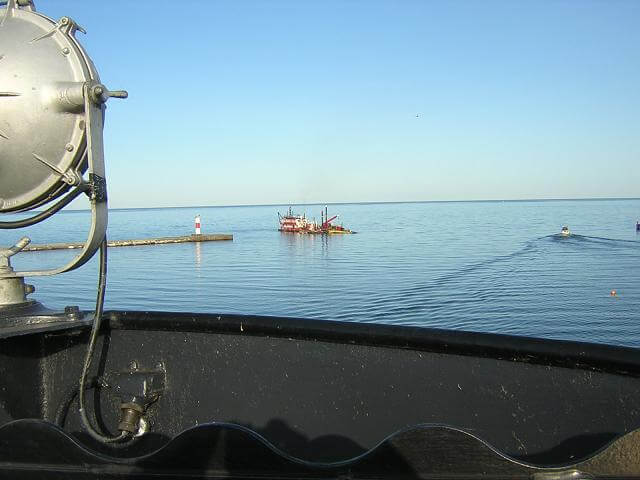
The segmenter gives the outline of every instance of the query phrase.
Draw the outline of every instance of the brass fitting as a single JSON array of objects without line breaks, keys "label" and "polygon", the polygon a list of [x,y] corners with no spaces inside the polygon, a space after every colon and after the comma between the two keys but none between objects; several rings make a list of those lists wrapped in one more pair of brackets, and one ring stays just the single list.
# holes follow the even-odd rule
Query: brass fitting
[{"label": "brass fitting", "polygon": [[144,408],[136,403],[124,403],[120,405],[121,413],[120,421],[118,425],[118,430],[127,432],[134,434],[138,431],[140,419],[144,413]]}]

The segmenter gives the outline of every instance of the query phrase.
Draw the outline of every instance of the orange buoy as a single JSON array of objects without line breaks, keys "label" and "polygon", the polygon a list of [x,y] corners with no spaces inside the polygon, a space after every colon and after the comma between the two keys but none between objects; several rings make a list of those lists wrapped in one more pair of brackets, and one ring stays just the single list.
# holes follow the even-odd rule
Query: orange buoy
[{"label": "orange buoy", "polygon": [[611,290],[610,295],[613,297],[617,296],[617,294],[616,290]]}]

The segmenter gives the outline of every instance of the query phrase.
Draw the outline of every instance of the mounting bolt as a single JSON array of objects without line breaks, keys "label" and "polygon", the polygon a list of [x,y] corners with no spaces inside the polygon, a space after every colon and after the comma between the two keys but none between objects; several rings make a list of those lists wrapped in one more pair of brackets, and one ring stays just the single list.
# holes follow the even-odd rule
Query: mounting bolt
[{"label": "mounting bolt", "polygon": [[74,149],[74,147],[71,143],[67,143],[65,147],[65,148],[68,152],[72,152]]},{"label": "mounting bolt", "polygon": [[62,53],[66,55],[68,55],[70,53],[70,49],[68,47],[64,47],[62,50]]},{"label": "mounting bolt", "polygon": [[137,361],[134,360],[129,364],[129,368],[134,371],[138,370],[139,367]]},{"label": "mounting bolt", "polygon": [[67,315],[70,319],[75,320],[80,318],[80,310],[78,306],[65,306],[65,310],[64,310],[66,317]]}]

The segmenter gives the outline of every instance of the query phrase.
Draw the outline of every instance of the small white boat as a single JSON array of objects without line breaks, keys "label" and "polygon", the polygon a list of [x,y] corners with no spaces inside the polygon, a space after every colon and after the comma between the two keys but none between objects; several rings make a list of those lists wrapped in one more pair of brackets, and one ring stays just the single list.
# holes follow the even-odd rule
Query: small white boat
[{"label": "small white boat", "polygon": [[560,235],[564,237],[567,237],[571,235],[571,233],[568,227],[567,226],[563,226],[561,230]]}]

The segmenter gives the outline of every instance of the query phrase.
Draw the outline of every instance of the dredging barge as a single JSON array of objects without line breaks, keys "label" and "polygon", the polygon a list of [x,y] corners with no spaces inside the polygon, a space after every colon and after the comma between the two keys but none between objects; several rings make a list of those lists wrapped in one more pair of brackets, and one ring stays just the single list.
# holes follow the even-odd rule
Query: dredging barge
[{"label": "dredging barge", "polygon": [[[0,213],[29,210],[56,202],[29,219],[0,223],[0,229],[23,229],[52,215],[85,192],[92,210],[90,234],[81,252],[68,264],[52,270],[14,271],[10,259],[29,243],[25,239],[0,249],[0,477],[15,479],[206,479],[474,479],[575,480],[640,477],[640,356],[636,349],[594,344],[401,326],[217,313],[103,310],[107,271],[106,213],[107,202],[102,143],[102,126],[107,98],[126,94],[107,91],[74,34],[78,27],[68,16],[56,21],[37,13],[29,0],[10,0],[0,11],[0,100],[3,116],[0,126]],[[34,290],[23,279],[66,272],[87,262],[99,250],[99,274],[95,311],[82,311],[71,303],[72,290],[60,311],[49,309],[30,297]]]},{"label": "dredging barge", "polygon": [[281,215],[278,211],[279,227],[278,231],[288,233],[315,234],[323,234],[327,235],[338,234],[352,234],[356,233],[351,230],[346,228],[342,225],[334,225],[333,221],[337,219],[339,215],[335,215],[330,218],[328,216],[328,208],[326,205],[324,211],[321,210],[321,222],[318,223],[314,220],[308,220],[305,214],[300,215],[294,214],[290,206],[285,215]]}]

